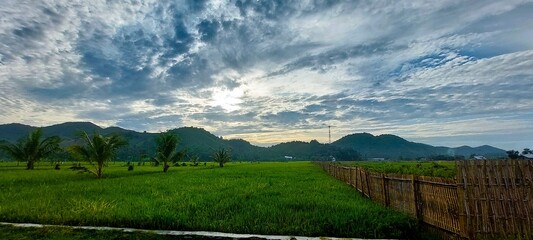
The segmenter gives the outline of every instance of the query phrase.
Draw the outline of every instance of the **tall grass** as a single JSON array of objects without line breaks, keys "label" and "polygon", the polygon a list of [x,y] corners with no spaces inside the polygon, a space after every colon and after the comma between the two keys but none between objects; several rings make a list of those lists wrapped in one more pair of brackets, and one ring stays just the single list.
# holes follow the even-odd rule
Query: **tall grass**
[{"label": "tall grass", "polygon": [[172,167],[167,174],[162,174],[159,167],[137,166],[134,171],[128,171],[126,166],[117,165],[108,167],[105,178],[100,179],[63,168],[58,171],[45,164],[38,165],[35,171],[26,171],[16,167],[0,166],[0,221],[76,225],[127,227],[154,229],[197,230],[242,233],[378,238],[390,238],[409,237],[417,227],[414,220],[403,214],[381,207],[362,197],[348,186],[328,176],[317,166],[311,163],[228,163],[223,169],[211,164],[205,167]]}]

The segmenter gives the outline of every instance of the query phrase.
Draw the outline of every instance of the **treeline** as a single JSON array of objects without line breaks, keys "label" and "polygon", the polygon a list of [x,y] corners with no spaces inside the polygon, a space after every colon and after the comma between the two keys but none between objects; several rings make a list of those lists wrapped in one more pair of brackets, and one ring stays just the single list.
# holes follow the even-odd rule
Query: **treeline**
[{"label": "treeline", "polygon": [[[362,160],[361,155],[353,149],[329,144],[322,144],[315,140],[308,142],[297,141],[279,144],[269,147],[261,147],[253,145],[246,141],[241,139],[225,139],[216,136],[201,128],[189,127],[185,127],[169,131],[178,135],[181,140],[178,145],[178,150],[185,152],[185,159],[197,158],[201,161],[210,161],[212,156],[212,152],[218,149],[227,149],[232,159],[236,161],[287,161],[332,160],[334,157],[336,160],[349,161]],[[123,135],[126,139],[130,140],[130,144],[118,151],[117,158],[120,161],[146,161],[146,156],[150,156],[154,154],[154,143],[153,139],[156,134],[146,133],[130,133]]]},{"label": "treeline", "polygon": [[[189,158],[193,156],[198,157],[202,162],[211,159],[211,152],[216,149],[223,148],[229,150],[231,158],[237,161],[285,161],[289,160],[294,161],[317,161],[328,160],[353,161],[362,160],[361,155],[353,149],[327,144],[322,144],[315,140],[308,142],[297,141],[278,144],[270,147],[259,147],[251,145],[249,142],[239,139],[233,139],[229,140],[224,140],[210,144],[195,144],[183,142],[178,145],[178,149],[186,153],[185,158]],[[118,159],[132,161],[142,161],[143,156],[151,155],[154,152],[149,148],[150,144],[146,146],[128,146],[118,152]]]},{"label": "treeline", "polygon": [[[184,161],[192,161],[196,159],[200,161],[211,161],[213,152],[219,149],[227,149],[232,159],[238,161],[282,161],[291,160],[295,161],[320,160],[355,160],[361,160],[360,154],[352,148],[340,146],[333,144],[322,144],[315,140],[309,142],[291,142],[278,144],[270,147],[263,147],[255,146],[242,139],[225,139],[216,136],[201,128],[191,127],[183,127],[169,131],[177,135],[180,141],[178,141],[177,150],[184,153]],[[89,133],[99,132],[103,135],[119,135],[128,141],[127,145],[118,149],[114,160],[128,162],[147,162],[155,154],[157,133],[137,132],[114,127],[108,128],[102,128],[90,123],[66,123],[43,128],[43,136],[58,136],[62,138],[61,146],[65,148],[73,144],[82,144],[76,134],[81,131]],[[11,142],[15,142],[22,135],[30,133],[33,129],[29,127],[23,129],[17,128],[9,128],[5,127],[3,137]],[[73,160],[71,155],[65,152],[55,153],[53,157],[62,161],[69,161]],[[6,155],[0,152],[0,159],[7,159]],[[14,131],[6,131],[12,129]]]}]

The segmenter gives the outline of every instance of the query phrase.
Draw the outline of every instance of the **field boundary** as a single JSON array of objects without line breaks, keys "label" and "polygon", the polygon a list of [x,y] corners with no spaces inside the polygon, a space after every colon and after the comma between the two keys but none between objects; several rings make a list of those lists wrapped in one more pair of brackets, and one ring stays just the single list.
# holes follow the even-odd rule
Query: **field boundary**
[{"label": "field boundary", "polygon": [[480,160],[456,161],[457,173],[456,179],[411,175],[389,174],[368,171],[361,167],[353,167],[325,162],[317,162],[328,174],[350,185],[365,196],[385,206],[407,213],[421,221],[437,228],[467,239],[475,239],[480,236],[528,239],[533,239],[533,161],[523,160],[506,160],[500,161]]},{"label": "field boundary", "polygon": [[294,239],[299,240],[320,240],[324,239],[329,240],[339,240],[344,239],[363,240],[358,238],[346,238],[324,237],[315,237],[295,236],[273,235],[245,234],[226,233],[220,232],[196,231],[159,230],[142,229],[132,228],[125,228],[97,226],[78,226],[56,225],[45,224],[25,223],[16,223],[0,222],[0,225],[24,228],[36,228],[51,227],[68,228],[84,230],[112,231],[116,231],[130,233],[138,232],[155,234],[160,235],[178,236],[187,237],[187,236],[202,237],[217,239],[255,239],[278,240],[290,240]]}]

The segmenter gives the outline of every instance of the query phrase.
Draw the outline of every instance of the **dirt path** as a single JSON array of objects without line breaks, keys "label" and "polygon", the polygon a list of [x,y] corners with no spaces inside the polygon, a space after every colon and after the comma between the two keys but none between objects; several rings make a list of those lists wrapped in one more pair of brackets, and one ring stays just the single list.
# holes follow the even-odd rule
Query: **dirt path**
[{"label": "dirt path", "polygon": [[74,229],[111,231],[132,232],[139,232],[173,236],[209,238],[218,239],[254,239],[277,240],[324,240],[328,239],[332,240],[349,239],[356,239],[354,238],[344,238],[322,237],[289,236],[273,235],[244,234],[238,234],[217,232],[195,231],[184,231],[162,230],[153,230],[129,228],[104,227],[88,226],[76,226],[54,225],[43,224],[23,223],[14,223],[0,222],[0,225],[6,225],[6,226],[35,228],[50,227],[66,227]]}]

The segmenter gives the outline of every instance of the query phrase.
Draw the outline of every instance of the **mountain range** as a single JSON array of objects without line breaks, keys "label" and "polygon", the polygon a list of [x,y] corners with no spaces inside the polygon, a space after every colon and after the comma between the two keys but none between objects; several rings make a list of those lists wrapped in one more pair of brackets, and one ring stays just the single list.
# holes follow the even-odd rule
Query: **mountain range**
[{"label": "mountain range", "polygon": [[[506,155],[504,150],[486,145],[474,148],[466,146],[456,148],[438,147],[420,143],[411,142],[394,135],[381,135],[377,136],[367,133],[358,133],[345,136],[329,144],[322,144],[315,140],[308,142],[297,141],[282,143],[268,147],[259,147],[241,139],[225,139],[216,136],[202,128],[190,127],[181,127],[170,131],[177,133],[181,140],[178,148],[186,151],[188,157],[197,156],[202,160],[209,160],[214,151],[221,148],[231,149],[233,159],[240,161],[256,161],[283,160],[290,156],[295,160],[325,160],[334,157],[338,160],[356,160],[376,158],[393,159],[414,159],[419,158],[448,159],[457,156],[462,156],[467,158],[472,155],[483,155],[489,157],[501,157]],[[102,128],[90,122],[68,122],[41,128],[45,136],[60,136],[63,140],[63,147],[80,142],[77,133],[84,131],[90,134],[96,132],[106,135],[111,134],[119,134],[129,141],[129,145],[119,151],[117,158],[126,161],[134,161],[154,155],[155,145],[154,139],[158,133],[138,132],[118,127]],[[32,132],[36,127],[16,123],[0,125],[0,140],[14,142]]]}]

